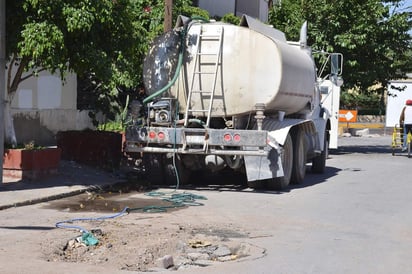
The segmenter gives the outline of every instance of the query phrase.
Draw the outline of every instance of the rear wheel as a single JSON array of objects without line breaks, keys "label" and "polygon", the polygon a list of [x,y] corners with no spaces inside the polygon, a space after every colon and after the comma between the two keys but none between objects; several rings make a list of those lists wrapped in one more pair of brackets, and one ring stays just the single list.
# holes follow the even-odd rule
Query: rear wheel
[{"label": "rear wheel", "polygon": [[299,129],[298,128],[295,135],[294,133],[293,142],[293,161],[291,179],[291,183],[294,184],[299,184],[303,182],[305,176],[306,170],[306,161],[307,157],[306,152],[306,146],[305,135],[303,131]]},{"label": "rear wheel", "polygon": [[326,164],[326,160],[328,156],[328,152],[329,142],[328,133],[326,130],[324,137],[324,148],[320,155],[319,155],[312,159],[312,172],[317,173],[323,173],[325,172]]},{"label": "rear wheel", "polygon": [[268,180],[267,182],[267,186],[269,189],[280,190],[285,189],[289,184],[291,179],[293,162],[293,145],[292,140],[290,136],[290,134],[288,134],[284,144],[283,146],[283,150],[281,154],[281,161],[283,169],[284,175],[283,177],[273,178]]}]

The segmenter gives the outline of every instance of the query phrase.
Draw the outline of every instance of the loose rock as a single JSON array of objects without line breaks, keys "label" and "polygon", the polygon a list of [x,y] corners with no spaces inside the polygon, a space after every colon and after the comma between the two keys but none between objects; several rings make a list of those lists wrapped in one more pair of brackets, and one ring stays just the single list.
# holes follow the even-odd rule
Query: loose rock
[{"label": "loose rock", "polygon": [[207,254],[205,253],[201,253],[196,252],[192,253],[188,253],[187,256],[187,257],[193,261],[200,260],[209,260],[210,258],[211,257]]},{"label": "loose rock", "polygon": [[220,245],[213,253],[214,256],[221,257],[227,256],[232,254],[230,249],[225,245]]},{"label": "loose rock", "polygon": [[168,269],[170,267],[174,265],[173,258],[171,255],[165,255],[164,257],[157,259],[156,264],[157,266],[161,268]]}]

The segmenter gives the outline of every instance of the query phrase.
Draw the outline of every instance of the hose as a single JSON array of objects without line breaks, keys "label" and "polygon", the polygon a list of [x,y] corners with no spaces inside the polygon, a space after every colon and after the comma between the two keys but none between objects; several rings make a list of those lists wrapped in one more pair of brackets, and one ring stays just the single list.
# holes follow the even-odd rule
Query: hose
[{"label": "hose", "polygon": [[122,216],[123,215],[129,213],[129,208],[127,207],[125,207],[122,211],[113,215],[106,216],[94,218],[76,218],[58,222],[54,225],[58,228],[69,228],[79,230],[83,233],[89,233],[89,231],[84,228],[80,226],[70,225],[63,225],[66,223],[71,223],[81,221],[98,221],[107,219],[111,219]]},{"label": "hose", "polygon": [[[58,228],[76,229],[82,232],[82,241],[86,243],[86,245],[94,245],[98,243],[98,240],[86,229],[81,226],[71,225],[66,225],[81,221],[98,221],[120,217],[133,211],[138,211],[140,210],[147,213],[151,213],[166,212],[168,208],[176,208],[186,206],[201,206],[204,204],[196,201],[196,199],[206,200],[206,197],[189,193],[175,194],[168,196],[164,193],[158,192],[150,192],[145,195],[156,197],[163,197],[163,200],[173,203],[169,206],[149,206],[134,208],[125,207],[122,211],[113,215],[105,216],[94,218],[76,218],[58,222],[54,225]],[[188,28],[191,21],[196,20],[204,22],[210,22],[206,19],[201,17],[193,17],[184,25],[184,30],[181,34],[181,41],[182,45],[178,59],[177,68],[173,77],[169,83],[165,86],[151,95],[145,98],[142,102],[145,104],[151,101],[156,97],[162,94],[174,84],[179,76],[183,61],[183,57],[185,50],[185,41]],[[176,190],[178,189],[179,183],[178,175],[175,160],[175,153],[173,156],[173,164],[176,172],[177,182]],[[203,122],[197,119],[191,119],[191,121],[202,125]]]},{"label": "hose", "polygon": [[139,207],[133,208],[125,207],[122,211],[112,215],[105,216],[93,218],[77,218],[61,221],[56,223],[55,227],[59,228],[74,229],[79,230],[83,234],[82,238],[90,240],[91,237],[93,237],[91,232],[81,226],[73,225],[66,225],[69,224],[73,224],[74,222],[91,221],[100,221],[104,220],[117,218],[130,213],[134,211],[141,211],[147,213],[155,213],[166,212],[167,209],[176,208],[187,206],[201,206],[205,204],[195,201],[198,200],[207,200],[206,196],[197,195],[189,193],[173,193],[170,195],[166,193],[153,191],[145,194],[145,195],[153,197],[159,197],[166,201],[172,204],[169,206],[151,206]]},{"label": "hose", "polygon": [[156,97],[162,94],[170,88],[176,81],[180,73],[181,68],[183,63],[183,57],[185,50],[185,43],[187,32],[189,28],[191,21],[195,20],[204,22],[208,22],[210,21],[205,18],[197,16],[193,16],[184,26],[184,30],[181,33],[181,48],[178,59],[177,67],[174,75],[170,82],[165,86],[159,90],[144,99],[143,102],[145,104],[151,101]]},{"label": "hose", "polygon": [[154,98],[160,95],[170,88],[176,81],[180,73],[180,71],[183,61],[183,52],[182,50],[179,54],[177,67],[174,76],[170,82],[165,86],[159,90],[147,97],[143,100],[144,105],[145,104],[153,100],[153,98]]}]

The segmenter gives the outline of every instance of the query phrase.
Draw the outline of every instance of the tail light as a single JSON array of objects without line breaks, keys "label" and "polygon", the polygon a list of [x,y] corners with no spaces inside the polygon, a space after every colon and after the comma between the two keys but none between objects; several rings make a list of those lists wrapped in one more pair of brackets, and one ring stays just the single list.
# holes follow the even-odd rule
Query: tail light
[{"label": "tail light", "polygon": [[154,131],[150,131],[148,135],[148,138],[152,140],[158,139],[159,140],[164,140],[166,136],[164,132],[161,131],[157,133]]},{"label": "tail light", "polygon": [[224,134],[224,141],[229,142],[232,140],[232,136],[229,134]]},{"label": "tail light", "polygon": [[224,134],[223,138],[225,142],[240,142],[241,138],[240,134],[235,134],[232,136],[231,134],[227,133],[225,134]]},{"label": "tail light", "polygon": [[150,131],[148,135],[149,139],[155,139],[156,137],[156,133],[154,131]]},{"label": "tail light", "polygon": [[157,136],[159,137],[157,138],[161,140],[165,139],[165,133],[163,132],[159,132]]}]

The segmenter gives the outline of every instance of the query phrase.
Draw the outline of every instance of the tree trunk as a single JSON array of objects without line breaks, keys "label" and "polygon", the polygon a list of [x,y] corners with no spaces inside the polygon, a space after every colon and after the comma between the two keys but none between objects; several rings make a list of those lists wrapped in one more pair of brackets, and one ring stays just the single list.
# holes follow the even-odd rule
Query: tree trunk
[{"label": "tree trunk", "polygon": [[164,21],[164,32],[167,32],[171,30],[172,28],[172,16],[173,0],[165,0],[165,4]]},{"label": "tree trunk", "polygon": [[6,89],[7,95],[7,99],[4,105],[4,127],[5,133],[4,140],[5,144],[9,145],[13,147],[17,147],[17,140],[13,121],[13,117],[11,111],[11,105],[13,98],[17,91],[20,82],[32,76],[31,75],[27,76],[23,79],[22,78],[23,73],[25,68],[29,61],[29,58],[24,57],[20,60],[19,64],[12,80],[12,69],[15,63],[17,58],[13,55],[8,67],[7,76],[7,85]]},{"label": "tree trunk", "polygon": [[5,135],[4,140],[6,144],[10,145],[14,148],[15,147],[17,147],[17,141],[14,126],[13,119],[11,111],[11,101],[8,100],[4,105],[4,125]]}]

